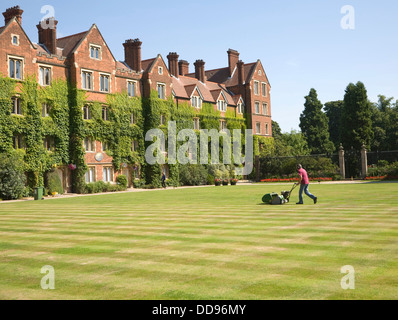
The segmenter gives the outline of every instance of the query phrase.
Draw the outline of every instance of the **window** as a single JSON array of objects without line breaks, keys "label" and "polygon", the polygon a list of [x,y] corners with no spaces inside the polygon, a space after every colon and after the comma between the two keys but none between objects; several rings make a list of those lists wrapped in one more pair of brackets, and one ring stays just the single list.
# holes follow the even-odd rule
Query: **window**
[{"label": "window", "polygon": [[103,106],[102,109],[102,120],[107,121],[109,121],[109,111],[107,107]]},{"label": "window", "polygon": [[161,99],[165,99],[165,84],[158,83],[157,85],[158,97]]},{"label": "window", "polygon": [[161,67],[159,67],[158,70],[159,75],[162,75],[163,73],[163,68]]},{"label": "window", "polygon": [[202,99],[198,96],[192,96],[191,101],[191,105],[196,108],[201,108],[202,106]]},{"label": "window", "polygon": [[132,124],[136,124],[136,117],[135,113],[132,113],[130,117],[130,123]]},{"label": "window", "polygon": [[100,75],[100,91],[103,92],[109,92],[109,82],[110,78],[109,75]]},{"label": "window", "polygon": [[267,103],[263,103],[263,113],[264,115],[268,115],[268,104]]},{"label": "window", "polygon": [[45,137],[43,141],[43,145],[45,149],[46,150],[50,152],[50,151],[54,151],[55,148],[54,143],[54,138],[50,137]]},{"label": "window", "polygon": [[265,134],[268,135],[269,135],[269,125],[267,122],[265,125]]},{"label": "window", "polygon": [[104,141],[103,143],[102,141],[102,151],[105,152],[109,150],[110,149],[110,145],[108,141]]},{"label": "window", "polygon": [[20,99],[16,97],[13,97],[12,100],[12,109],[11,113],[17,115],[22,115]]},{"label": "window", "polygon": [[24,140],[22,136],[20,135],[17,135],[13,136],[13,148],[16,149],[23,149],[25,147],[24,142]]},{"label": "window", "polygon": [[89,167],[88,170],[85,175],[85,179],[86,183],[91,183],[96,181],[95,172],[95,167]]},{"label": "window", "polygon": [[255,112],[256,114],[260,114],[260,103],[259,102],[255,102]]},{"label": "window", "polygon": [[88,71],[82,71],[82,88],[86,90],[93,90],[93,73]]},{"label": "window", "polygon": [[240,102],[237,106],[237,111],[239,114],[243,114],[243,110],[244,112],[243,108],[243,104],[241,103]]},{"label": "window", "polygon": [[266,97],[267,95],[267,84],[266,83],[262,83],[262,96]]},{"label": "window", "polygon": [[259,95],[259,83],[258,81],[254,81],[254,93],[255,95]]},{"label": "window", "polygon": [[262,74],[262,71],[260,69],[258,72],[259,76],[263,75]]},{"label": "window", "polygon": [[166,116],[163,114],[161,114],[160,119],[160,125],[162,126],[166,125]]},{"label": "window", "polygon": [[256,134],[261,134],[261,125],[258,121],[256,124]]},{"label": "window", "polygon": [[225,131],[227,129],[227,125],[226,121],[222,120],[220,122],[220,129],[221,131]]},{"label": "window", "polygon": [[47,67],[41,67],[43,66],[39,67],[39,84],[42,86],[47,86],[51,84],[51,68]]},{"label": "window", "polygon": [[84,141],[84,148],[86,152],[95,152],[95,146],[93,141],[89,138],[85,138]]},{"label": "window", "polygon": [[103,170],[103,181],[106,182],[113,182],[113,168],[111,167],[104,167]]},{"label": "window", "polygon": [[43,119],[45,117],[49,117],[50,111],[50,106],[48,104],[44,103],[42,105],[42,115]]},{"label": "window", "polygon": [[18,79],[21,80],[22,78],[23,59],[10,58],[9,59],[9,77],[14,79]]},{"label": "window", "polygon": [[220,112],[221,111],[225,112],[227,110],[227,106],[226,101],[218,100],[217,104],[217,108]]},{"label": "window", "polygon": [[93,59],[100,60],[100,57],[101,47],[95,46],[91,45],[93,46],[90,46],[90,57]]},{"label": "window", "polygon": [[20,45],[19,44],[19,36],[17,35],[12,35],[11,38],[12,36],[11,40],[12,38],[12,44],[16,46]]},{"label": "window", "polygon": [[91,118],[91,114],[89,106],[87,106],[87,105],[83,107],[83,119],[86,120],[90,120]]},{"label": "window", "polygon": [[194,130],[200,130],[200,122],[199,118],[195,118],[193,119],[194,125]]},{"label": "window", "polygon": [[132,81],[127,81],[128,90],[128,94],[131,98],[132,97],[136,96],[136,83]]},{"label": "window", "polygon": [[139,151],[138,150],[138,141],[134,140],[133,140],[131,144],[131,152]]}]

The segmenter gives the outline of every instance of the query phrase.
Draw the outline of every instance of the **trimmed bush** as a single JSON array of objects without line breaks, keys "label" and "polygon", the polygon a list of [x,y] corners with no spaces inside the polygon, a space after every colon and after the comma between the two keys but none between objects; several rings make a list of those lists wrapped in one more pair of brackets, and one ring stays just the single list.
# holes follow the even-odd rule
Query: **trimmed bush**
[{"label": "trimmed bush", "polygon": [[122,190],[126,190],[127,189],[128,181],[127,177],[124,175],[120,175],[116,178],[116,182],[118,185]]},{"label": "trimmed bush", "polygon": [[186,164],[188,165],[181,166],[180,169],[180,183],[181,185],[192,186],[203,185],[207,184],[208,173],[206,169],[203,165],[194,165]]},{"label": "trimmed bush", "polygon": [[64,192],[63,185],[62,187],[62,182],[59,176],[55,171],[52,171],[47,173],[47,178],[46,187],[48,194],[51,194],[55,192],[59,194],[63,194]]},{"label": "trimmed bush", "polygon": [[9,157],[5,154],[0,154],[0,198],[3,200],[15,200],[20,198],[24,196],[26,192],[25,187],[26,181],[26,177],[24,173],[23,167],[24,165],[21,159],[15,155]]}]

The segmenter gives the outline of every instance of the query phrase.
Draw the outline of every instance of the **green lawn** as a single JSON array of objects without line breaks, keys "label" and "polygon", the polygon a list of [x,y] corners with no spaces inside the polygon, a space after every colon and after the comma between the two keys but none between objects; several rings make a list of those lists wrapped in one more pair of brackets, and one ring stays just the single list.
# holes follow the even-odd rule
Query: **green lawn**
[{"label": "green lawn", "polygon": [[[265,193],[290,189],[291,185],[265,185],[182,189],[83,197],[56,200],[0,204],[0,299],[262,299],[398,299],[398,183],[369,183],[352,185],[311,185],[310,190],[320,198],[317,206],[307,197],[304,206],[295,206],[298,197],[296,188],[291,203],[283,206],[261,206],[261,198]],[[343,290],[339,284],[343,276],[339,271],[343,265],[352,265],[356,272],[356,290]],[[55,290],[42,290],[39,283],[44,275],[39,271],[45,264],[55,267]]]}]

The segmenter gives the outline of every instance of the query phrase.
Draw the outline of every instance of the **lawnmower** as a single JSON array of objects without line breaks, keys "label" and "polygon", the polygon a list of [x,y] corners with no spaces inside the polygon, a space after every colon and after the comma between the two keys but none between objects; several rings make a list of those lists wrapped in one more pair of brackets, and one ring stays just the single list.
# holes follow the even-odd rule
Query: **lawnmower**
[{"label": "lawnmower", "polygon": [[291,194],[293,191],[298,185],[295,182],[291,190],[289,191],[282,191],[280,195],[276,193],[270,193],[263,196],[262,201],[267,204],[274,205],[282,205],[288,203],[290,199]]}]

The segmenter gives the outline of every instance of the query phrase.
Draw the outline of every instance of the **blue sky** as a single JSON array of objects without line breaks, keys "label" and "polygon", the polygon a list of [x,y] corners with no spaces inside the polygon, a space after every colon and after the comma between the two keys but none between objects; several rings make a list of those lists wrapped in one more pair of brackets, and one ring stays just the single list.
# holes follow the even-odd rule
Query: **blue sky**
[{"label": "blue sky", "polygon": [[[36,25],[44,15],[40,12],[43,5],[53,5],[57,19],[59,37],[88,30],[92,24],[96,23],[116,58],[120,60],[124,59],[122,42],[130,38],[139,38],[142,42],[142,59],[155,57],[159,52],[165,59],[169,52],[176,51],[182,59],[189,60],[192,72],[195,59],[204,59],[207,70],[227,66],[227,50],[231,48],[239,51],[241,59],[247,63],[261,59],[272,86],[271,97],[273,119],[281,125],[282,130],[299,129],[299,117],[303,109],[304,98],[311,88],[315,88],[322,103],[342,99],[347,85],[351,82],[364,81],[370,100],[376,101],[379,94],[398,99],[398,0],[371,1],[367,0],[245,0],[157,1],[116,0],[112,2],[106,1],[65,1],[3,0],[1,10],[19,4],[24,11],[22,25],[33,42],[38,42]],[[340,22],[344,16],[340,10],[346,4],[355,8],[355,30],[342,30]]]}]

